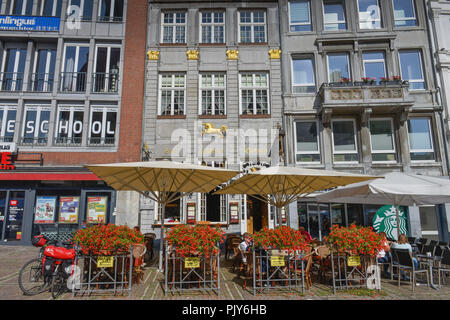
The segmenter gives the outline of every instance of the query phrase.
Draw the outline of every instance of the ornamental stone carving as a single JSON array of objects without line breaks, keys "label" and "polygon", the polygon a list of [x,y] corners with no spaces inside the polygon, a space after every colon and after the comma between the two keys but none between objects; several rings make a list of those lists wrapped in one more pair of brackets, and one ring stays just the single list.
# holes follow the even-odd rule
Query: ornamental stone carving
[{"label": "ornamental stone carving", "polygon": [[370,92],[370,99],[386,99],[399,98],[403,98],[403,92],[402,88],[377,88],[375,89],[371,89]]},{"label": "ornamental stone carving", "polygon": [[187,59],[190,60],[198,60],[199,52],[199,50],[187,50],[186,55],[187,53]]},{"label": "ornamental stone carving", "polygon": [[269,51],[270,59],[280,59],[281,55],[281,50],[279,49],[272,49],[270,50]]},{"label": "ornamental stone carving", "polygon": [[363,97],[363,93],[361,89],[336,89],[330,91],[330,99],[333,100],[361,100]]},{"label": "ornamental stone carving", "polygon": [[227,57],[227,59],[230,60],[238,60],[238,55],[239,51],[237,50],[228,50],[226,51]]},{"label": "ornamental stone carving", "polygon": [[160,51],[159,53],[159,51],[149,50],[148,49],[147,54],[148,60],[158,60],[159,58]]}]

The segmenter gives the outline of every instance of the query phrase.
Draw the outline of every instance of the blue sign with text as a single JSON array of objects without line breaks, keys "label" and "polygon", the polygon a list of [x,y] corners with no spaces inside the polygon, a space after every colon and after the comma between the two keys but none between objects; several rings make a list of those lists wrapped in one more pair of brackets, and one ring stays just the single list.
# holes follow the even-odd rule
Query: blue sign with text
[{"label": "blue sign with text", "polygon": [[53,31],[59,31],[60,23],[61,18],[57,17],[51,17],[29,16],[0,16],[0,30],[8,30],[15,31],[13,30],[23,31],[46,31],[44,32]]}]

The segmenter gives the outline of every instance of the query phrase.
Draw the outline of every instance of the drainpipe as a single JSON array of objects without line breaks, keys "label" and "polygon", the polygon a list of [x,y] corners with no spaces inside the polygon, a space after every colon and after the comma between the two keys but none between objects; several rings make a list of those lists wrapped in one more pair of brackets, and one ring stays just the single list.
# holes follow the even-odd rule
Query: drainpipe
[{"label": "drainpipe", "polygon": [[448,176],[450,173],[450,166],[448,144],[446,131],[444,119],[444,114],[447,109],[446,103],[442,97],[441,85],[439,77],[437,75],[437,63],[435,53],[437,53],[435,48],[434,41],[438,43],[434,26],[431,21],[431,9],[428,5],[426,0],[423,0],[426,18],[428,26],[427,30],[430,46],[430,50],[432,61],[433,69],[433,77],[435,81],[437,90],[436,95],[437,104],[443,108],[439,111],[439,115],[443,137],[444,150],[445,156],[444,155],[447,171]]}]

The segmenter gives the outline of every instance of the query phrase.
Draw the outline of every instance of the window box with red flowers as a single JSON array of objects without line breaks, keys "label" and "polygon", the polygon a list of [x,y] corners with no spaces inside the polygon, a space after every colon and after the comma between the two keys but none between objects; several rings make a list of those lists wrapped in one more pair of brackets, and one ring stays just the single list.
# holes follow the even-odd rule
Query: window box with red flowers
[{"label": "window box with red flowers", "polygon": [[109,256],[129,253],[131,245],[144,243],[144,238],[142,234],[126,226],[122,226],[111,224],[99,224],[83,229],[78,230],[74,237],[74,241],[81,247],[81,252],[86,255],[102,255]]}]

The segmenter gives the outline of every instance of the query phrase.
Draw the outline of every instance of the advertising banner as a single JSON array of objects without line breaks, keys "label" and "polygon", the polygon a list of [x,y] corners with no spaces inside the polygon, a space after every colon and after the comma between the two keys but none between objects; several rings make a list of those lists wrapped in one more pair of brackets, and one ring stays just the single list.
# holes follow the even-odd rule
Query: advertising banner
[{"label": "advertising banner", "polygon": [[54,223],[55,214],[56,196],[38,196],[36,199],[35,222],[33,223],[38,224]]},{"label": "advertising banner", "polygon": [[106,219],[106,213],[107,197],[99,197],[95,196],[93,197],[88,197],[88,201],[87,199],[88,205],[88,223],[104,223]]},{"label": "advertising banner", "polygon": [[52,17],[30,16],[6,16],[2,15],[4,16],[0,16],[0,30],[21,31],[42,31],[46,32],[51,31],[59,31],[61,18],[57,17]]},{"label": "advertising banner", "polygon": [[[393,239],[397,239],[397,227],[396,211],[395,206],[391,205],[385,205],[380,208],[375,214],[373,218],[373,227],[376,232],[385,232],[387,237]],[[400,208],[399,212],[400,234],[407,234],[407,230],[406,225],[407,224],[405,212]]]},{"label": "advertising banner", "polygon": [[79,203],[79,197],[62,197],[61,196],[60,201],[59,222],[62,223],[78,223]]}]

